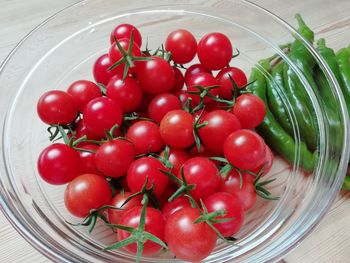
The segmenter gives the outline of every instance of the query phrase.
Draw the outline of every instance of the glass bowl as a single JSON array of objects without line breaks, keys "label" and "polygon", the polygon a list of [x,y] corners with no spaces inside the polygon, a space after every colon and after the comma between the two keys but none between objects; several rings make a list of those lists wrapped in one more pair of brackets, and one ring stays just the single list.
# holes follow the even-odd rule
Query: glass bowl
[{"label": "glass bowl", "polygon": [[[229,35],[234,47],[241,53],[231,64],[243,68],[248,75],[258,60],[277,53],[297,74],[312,102],[312,106],[317,115],[317,147],[315,169],[307,175],[299,166],[301,160],[299,126],[285,94],[278,90],[293,125],[295,145],[295,161],[291,165],[276,155],[272,169],[268,176],[277,178],[269,188],[273,195],[281,196],[279,201],[259,200],[253,209],[246,215],[245,226],[237,235],[239,239],[233,247],[219,241],[215,250],[204,262],[258,262],[275,261],[281,258],[311,232],[329,208],[342,184],[349,155],[349,141],[347,111],[338,85],[328,67],[313,48],[288,24],[262,8],[245,1],[131,1],[105,1],[82,1],[59,12],[45,21],[26,36],[10,54],[0,68],[1,103],[8,109],[6,113],[2,112],[0,117],[3,124],[2,135],[2,153],[0,189],[2,210],[13,225],[33,246],[53,261],[60,262],[134,262],[134,256],[122,250],[105,252],[101,249],[115,240],[115,235],[100,223],[91,236],[84,228],[73,227],[65,222],[79,222],[76,218],[70,217],[63,204],[64,186],[51,186],[42,181],[37,173],[36,162],[40,151],[49,144],[45,126],[36,115],[36,102],[42,93],[51,89],[66,89],[70,83],[78,79],[93,79],[91,70],[94,60],[109,49],[109,32],[119,23],[131,23],[138,27],[149,47],[155,49],[164,41],[167,34],[174,29],[184,28],[192,31],[197,39],[209,32],[219,31]],[[292,63],[278,45],[300,39],[310,51],[326,76],[332,95],[329,99],[334,104],[334,111],[339,124],[335,129],[325,113],[323,100],[311,88],[307,80],[297,65]],[[158,255],[142,258],[143,262],[179,262],[171,254],[162,252]],[[268,72],[262,72],[269,78]]]}]

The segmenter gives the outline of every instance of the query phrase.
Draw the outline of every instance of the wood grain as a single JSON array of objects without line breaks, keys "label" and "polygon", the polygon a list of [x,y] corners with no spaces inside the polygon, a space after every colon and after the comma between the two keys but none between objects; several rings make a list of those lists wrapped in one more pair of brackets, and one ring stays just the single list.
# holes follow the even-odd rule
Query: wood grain
[{"label": "wood grain", "polygon": [[[349,262],[350,248],[350,193],[341,193],[331,209],[321,223],[309,237],[305,240],[293,251],[285,257],[284,261],[290,263],[323,262],[342,263]],[[288,22],[293,22],[293,13],[300,12],[315,31],[318,37],[326,37],[330,45],[337,49],[345,45],[344,40],[350,41],[350,0],[320,0],[316,1],[308,0],[287,0],[283,1],[277,0],[254,0],[259,4],[280,16]],[[0,61],[2,61],[20,39],[36,25],[52,14],[66,6],[74,3],[74,0],[62,0],[58,1],[52,0],[0,0]],[[15,230],[7,221],[4,215],[0,212],[0,262],[50,262],[46,258],[29,245]]]}]

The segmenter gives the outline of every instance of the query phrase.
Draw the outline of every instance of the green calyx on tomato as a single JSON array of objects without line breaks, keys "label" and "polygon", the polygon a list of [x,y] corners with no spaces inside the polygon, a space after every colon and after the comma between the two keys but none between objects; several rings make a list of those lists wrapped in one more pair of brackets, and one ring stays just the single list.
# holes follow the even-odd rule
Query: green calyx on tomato
[{"label": "green calyx on tomato", "polygon": [[139,263],[143,252],[145,243],[150,240],[164,248],[167,249],[167,245],[161,239],[154,235],[149,232],[145,231],[146,219],[146,213],[147,207],[149,200],[149,196],[153,191],[154,186],[153,185],[149,188],[146,187],[148,182],[147,179],[141,191],[130,196],[126,199],[124,203],[126,203],[134,197],[143,193],[142,208],[138,227],[136,228],[118,224],[108,224],[108,226],[130,233],[129,237],[109,246],[104,248],[105,251],[110,250],[121,248],[129,245],[133,243],[137,244],[136,258],[136,262]]},{"label": "green calyx on tomato", "polygon": [[133,56],[132,51],[133,51],[134,39],[134,35],[132,31],[131,34],[129,44],[127,51],[125,51],[123,47],[121,45],[118,39],[114,36],[114,39],[119,51],[122,55],[122,57],[116,62],[108,68],[108,70],[112,70],[123,64],[124,64],[123,79],[127,76],[129,69],[135,67],[134,61],[144,61],[152,59],[148,57],[137,56]]}]

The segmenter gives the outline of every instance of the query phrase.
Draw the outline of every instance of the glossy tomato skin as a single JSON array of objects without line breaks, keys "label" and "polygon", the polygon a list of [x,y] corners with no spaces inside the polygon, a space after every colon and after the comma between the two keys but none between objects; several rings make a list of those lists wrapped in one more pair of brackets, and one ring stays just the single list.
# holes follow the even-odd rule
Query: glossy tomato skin
[{"label": "glossy tomato skin", "polygon": [[[89,140],[99,140],[101,137],[93,133],[89,130],[87,129],[83,119],[79,122],[79,123],[75,131],[75,134],[76,138],[80,138],[84,136]],[[80,143],[79,145],[81,145]]]},{"label": "glossy tomato skin", "polygon": [[110,130],[116,123],[120,127],[123,117],[121,107],[115,102],[109,98],[105,97],[100,97],[92,100],[86,105],[83,111],[83,116],[86,127],[89,131],[97,136],[104,137],[106,131]]},{"label": "glossy tomato skin", "polygon": [[111,78],[119,72],[118,69],[114,69],[110,70],[109,69],[113,64],[110,59],[108,54],[102,54],[95,62],[93,68],[93,75],[96,82],[102,84],[106,86]]},{"label": "glossy tomato skin", "polygon": [[50,184],[57,185],[65,184],[71,181],[81,173],[80,165],[80,161],[79,154],[69,146],[61,143],[54,143],[45,148],[40,154],[38,160],[37,165],[39,174],[43,180]]},{"label": "glossy tomato skin", "polygon": [[211,73],[211,71],[204,67],[200,64],[192,64],[186,71],[184,77],[184,81],[187,86],[189,81],[192,77],[193,76],[198,73],[202,72]]},{"label": "glossy tomato skin", "polygon": [[197,44],[196,40],[192,34],[192,33],[186,30],[182,29],[178,29],[170,33],[167,38],[165,42],[165,50],[171,52],[171,58],[175,63],[180,64],[184,64],[188,63],[195,57],[197,49]]},{"label": "glossy tomato skin", "polygon": [[[194,75],[193,75],[187,84],[187,91],[191,91],[191,92],[195,91],[199,91],[197,87],[195,86],[200,86],[204,88],[205,89],[214,86],[218,86],[218,83],[216,79],[209,73],[204,72],[200,72]],[[198,105],[200,101],[200,99],[199,95],[193,94],[189,94],[188,96],[192,99],[193,105]],[[215,96],[218,94],[218,87],[210,90],[209,93],[210,95]],[[207,103],[212,101],[212,99],[208,97],[204,97],[204,103]]]},{"label": "glossy tomato skin", "polygon": [[95,174],[82,174],[69,183],[65,191],[64,198],[65,205],[68,210],[72,215],[83,218],[89,214],[90,210],[95,209],[108,204],[112,197],[112,192],[107,181],[106,182],[105,178]]},{"label": "glossy tomato skin", "polygon": [[243,128],[250,129],[256,128],[262,122],[266,115],[266,109],[264,101],[259,97],[253,94],[243,94],[238,97],[233,108],[233,112],[237,117],[242,125]]},{"label": "glossy tomato skin", "polygon": [[150,153],[157,153],[163,148],[164,144],[159,131],[159,126],[153,122],[144,120],[146,121],[139,121],[130,126],[126,134],[126,138],[133,143],[135,147],[136,155]]},{"label": "glossy tomato skin", "polygon": [[242,172],[242,185],[241,182],[240,175],[233,169],[226,177],[221,179],[220,187],[219,190],[225,192],[233,194],[239,199],[244,211],[248,211],[255,205],[256,201],[256,194],[254,186],[254,179],[248,174]]},{"label": "glossy tomato skin", "polygon": [[[219,186],[220,182],[220,178],[218,174],[218,170],[214,163],[206,158],[202,157],[196,157],[189,159],[184,163],[183,168],[183,173],[187,183],[190,184],[196,184],[195,188],[190,191],[193,198],[197,200],[201,199],[203,200],[212,194],[216,192]],[[180,179],[182,178],[181,173],[179,173],[178,176]]]},{"label": "glossy tomato skin", "polygon": [[231,133],[240,129],[241,125],[239,121],[235,115],[229,112],[222,110],[216,110],[208,113],[201,119],[201,123],[207,122],[208,124],[198,130],[199,135],[202,142],[207,149],[216,152],[223,152],[223,145],[226,139]]},{"label": "glossy tomato skin", "polygon": [[195,224],[194,221],[200,217],[198,209],[189,207],[180,209],[171,215],[170,215],[166,222],[165,229],[165,240],[169,248],[176,256],[179,259],[192,262],[198,262],[210,255],[215,247],[217,238],[216,233],[209,227],[207,223],[203,222]]},{"label": "glossy tomato skin", "polygon": [[180,197],[179,197],[170,202],[165,203],[162,208],[162,212],[165,219],[167,219],[173,214],[177,211],[183,208],[190,207],[191,207],[191,204],[188,198],[184,196]]},{"label": "glossy tomato skin", "polygon": [[225,192],[217,192],[204,200],[204,203],[209,213],[215,212],[221,210],[223,210],[227,213],[223,216],[219,216],[214,219],[232,218],[232,220],[225,222],[217,223],[213,224],[218,231],[225,237],[229,237],[235,234],[239,231],[243,224],[244,220],[244,212],[243,207],[239,198],[232,194]]},{"label": "glossy tomato skin", "polygon": [[163,194],[166,189],[168,185],[169,181],[168,177],[161,172],[161,170],[166,170],[165,166],[157,159],[150,157],[143,157],[134,161],[129,167],[127,174],[127,181],[129,189],[134,193],[140,191],[145,183],[148,177],[148,182],[147,187],[151,187],[152,183],[154,184],[154,193],[158,198]]},{"label": "glossy tomato skin", "polygon": [[120,209],[108,209],[108,219],[111,224],[120,224],[120,220],[125,213],[132,208],[136,207],[137,206],[141,206],[142,197],[140,196],[136,196],[134,197],[126,203],[124,205],[124,203],[128,197],[133,194],[130,192],[125,192],[123,191],[115,195],[109,203],[109,205]]},{"label": "glossy tomato skin", "polygon": [[187,91],[181,90],[175,93],[175,94],[178,98],[182,104],[182,105],[186,105],[187,102],[189,97],[187,93],[185,92]]},{"label": "glossy tomato skin", "polygon": [[232,80],[235,82],[238,87],[238,88],[242,88],[243,86],[247,85],[247,78],[245,74],[241,69],[234,67],[228,67],[223,69],[217,74],[216,79],[217,79],[219,84],[220,84],[220,87],[218,91],[221,98],[227,99],[231,99],[233,98],[232,93],[234,86],[232,82]]},{"label": "glossy tomato skin", "polygon": [[250,130],[242,129],[229,135],[225,141],[223,147],[224,154],[226,158],[231,164],[240,169],[247,170],[251,170],[260,166],[264,162],[266,153],[266,145],[263,139],[256,133]]},{"label": "glossy tomato skin", "polygon": [[121,108],[124,113],[132,112],[138,109],[142,102],[142,96],[143,96],[141,87],[138,84],[136,80],[127,76],[124,80],[121,75],[117,75],[112,77],[108,83],[107,87],[106,96],[110,98],[119,104]]},{"label": "glossy tomato skin", "polygon": [[[186,151],[178,149],[170,148],[170,149],[167,161],[173,165],[172,173],[176,175],[179,173],[180,169],[185,162],[186,161],[190,158]],[[161,157],[164,157],[164,152],[163,150],[160,154]]]},{"label": "glossy tomato skin", "polygon": [[98,174],[100,173],[98,169],[97,168],[95,158],[96,152],[99,148],[100,147],[94,144],[86,144],[78,147],[85,150],[95,151],[94,152],[80,151],[78,152],[80,159],[80,166],[81,172],[82,174],[89,173]]},{"label": "glossy tomato skin", "polygon": [[141,47],[142,43],[142,38],[141,34],[138,29],[134,26],[130,24],[128,24],[124,23],[126,24],[121,24],[114,28],[110,35],[110,42],[112,45],[115,41],[115,38],[119,40],[125,38],[130,40],[131,34],[133,34],[133,38],[135,43],[140,47]]},{"label": "glossy tomato skin", "polygon": [[168,93],[164,93],[156,96],[152,99],[148,107],[148,111],[150,118],[159,123],[165,115],[165,114],[169,112],[169,111],[182,109],[182,106],[180,100],[175,95]]},{"label": "glossy tomato skin", "polygon": [[51,90],[44,93],[40,98],[37,104],[37,112],[40,118],[44,123],[49,124],[68,124],[72,122],[76,117],[78,113],[78,109],[72,96],[66,92],[58,90]]},{"label": "glossy tomato skin", "polygon": [[[164,236],[165,220],[161,212],[157,209],[150,207],[146,207],[145,227],[145,231],[148,232],[162,240],[164,240]],[[122,216],[120,220],[120,224],[131,227],[136,228],[139,226],[140,217],[142,208],[142,206],[138,206],[129,210]],[[149,240],[144,243],[144,249],[142,255],[150,255],[155,253],[159,251],[162,247],[158,244],[150,240]],[[117,235],[119,241],[128,238],[130,235],[130,233],[123,230],[118,230]],[[137,251],[137,247],[136,243],[131,243],[133,244],[128,245],[122,248],[128,251],[135,254]]]},{"label": "glossy tomato skin", "polygon": [[134,160],[136,154],[134,146],[131,142],[123,139],[114,139],[116,140],[109,141],[101,145],[97,151],[95,157],[96,165],[98,169],[103,175],[115,178],[121,177],[121,176],[125,175],[130,165]]},{"label": "glossy tomato skin", "polygon": [[165,144],[173,148],[178,149],[183,149],[192,145],[194,142],[193,130],[194,120],[193,116],[189,113],[183,110],[175,110],[167,113],[163,118],[160,123],[160,133],[163,140]]},{"label": "glossy tomato skin", "polygon": [[[116,44],[117,43],[113,43],[110,47],[108,55],[112,64],[114,64],[124,57],[123,56],[123,55]],[[134,56],[141,57],[141,53],[140,48],[134,41],[132,48],[132,52],[131,53],[134,58]],[[118,40],[120,44],[121,47],[126,51],[128,50],[130,43],[129,39],[125,38]],[[124,74],[125,62],[115,68],[115,69],[118,73],[119,74]],[[130,67],[128,72],[130,73],[134,73],[136,72],[136,68],[138,64],[137,62],[134,62],[134,67]]]},{"label": "glossy tomato skin", "polygon": [[102,96],[100,89],[96,84],[90,81],[86,80],[80,80],[73,82],[68,88],[66,92],[72,96],[79,111],[82,111],[86,104],[93,99]]},{"label": "glossy tomato skin", "polygon": [[182,90],[184,85],[184,77],[182,72],[178,68],[174,66],[173,68],[175,79],[174,85],[172,89],[171,90],[172,93],[176,93],[178,91]]},{"label": "glossy tomato skin", "polygon": [[274,156],[271,150],[267,144],[266,147],[266,153],[264,162],[258,167],[250,171],[256,174],[258,174],[263,167],[264,169],[262,176],[265,176],[271,169],[273,164]]},{"label": "glossy tomato skin", "polygon": [[150,94],[155,95],[168,92],[174,87],[175,81],[175,74],[172,68],[168,62],[163,59],[159,57],[153,56],[150,60],[144,61],[140,61],[137,72],[137,76],[140,85],[142,89],[146,92]]},{"label": "glossy tomato skin", "polygon": [[215,32],[214,33],[210,33],[204,36],[200,41],[197,48],[197,53],[199,60],[204,67],[210,70],[219,70],[223,68],[228,65],[231,60],[233,52],[231,43],[227,36],[221,33]]}]

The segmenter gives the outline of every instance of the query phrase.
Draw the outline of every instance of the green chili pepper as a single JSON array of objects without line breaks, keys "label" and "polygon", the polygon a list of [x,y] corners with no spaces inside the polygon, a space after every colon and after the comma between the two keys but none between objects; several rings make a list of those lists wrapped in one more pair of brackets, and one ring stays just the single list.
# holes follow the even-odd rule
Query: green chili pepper
[{"label": "green chili pepper", "polygon": [[[296,59],[297,65],[298,66],[299,66],[301,70],[303,70],[305,66],[310,66],[309,71],[311,71],[313,67],[314,67],[316,62],[313,56],[307,48],[302,40],[298,38],[296,38],[296,39],[292,44],[290,50],[290,55],[292,59]],[[314,41],[314,34],[312,30],[307,26],[300,15],[301,14],[296,14],[295,17],[297,19],[298,25],[298,31],[302,37],[303,36],[311,45]]]},{"label": "green chili pepper", "polygon": [[[337,60],[339,67],[340,74],[343,82],[342,92],[347,105],[349,115],[350,117],[350,104],[347,100],[348,97],[350,97],[350,46],[346,47],[348,48],[343,48],[338,51],[336,55]],[[343,189],[348,190],[350,190],[350,173],[348,173],[345,178],[343,185]]]},{"label": "green chili pepper", "polygon": [[[305,141],[310,150],[315,150],[317,145],[317,121],[316,114],[314,110],[312,102],[303,84],[295,71],[286,64],[285,64],[283,73],[286,92],[298,123],[301,137],[303,141]],[[313,69],[316,64],[316,62],[312,55],[300,39],[296,39],[292,44],[290,50],[289,57],[303,73],[307,81],[315,92],[317,92],[317,86],[313,78]],[[299,14],[296,14],[296,18],[298,22],[299,27],[298,31],[305,39],[311,43],[314,41],[314,33],[305,23]]]},{"label": "green chili pepper", "polygon": [[[342,74],[340,70],[340,62],[338,65],[338,59],[334,51],[330,48],[326,46],[326,44],[325,39],[322,38],[317,41],[317,49],[320,54],[326,62],[333,73],[342,91],[347,107],[349,114],[350,112],[350,65],[349,68],[348,74],[344,74],[349,76],[349,83],[348,90],[345,83],[345,79],[342,78]],[[331,97],[325,97],[329,103],[331,103],[330,98],[335,96],[331,94],[328,95]]]},{"label": "green chili pepper", "polygon": [[[321,103],[324,110],[324,117],[329,127],[329,134],[337,134],[341,130],[340,123],[341,117],[338,110],[333,106],[337,104],[336,103],[331,88],[323,71],[318,67],[317,67],[314,74],[315,80],[318,86],[321,99],[320,103]],[[331,152],[335,153],[339,153],[342,148],[342,141],[335,138],[330,141],[330,148]]]},{"label": "green chili pepper", "polygon": [[342,187],[342,189],[346,190],[350,190],[350,174],[348,173],[345,177]]},{"label": "green chili pepper", "polygon": [[293,130],[287,110],[285,104],[282,99],[282,95],[285,91],[284,83],[283,78],[283,69],[285,63],[282,61],[276,65],[273,69],[271,75],[272,75],[272,79],[268,81],[266,95],[267,93],[268,106],[270,110],[283,129],[289,133],[292,137],[293,133]]},{"label": "green chili pepper", "polygon": [[[328,81],[323,71],[318,67],[317,67],[315,71],[315,79],[320,91],[320,95],[323,100],[326,111],[326,117],[329,123],[331,131],[331,135],[337,133],[340,129],[340,125],[341,115],[337,114],[338,110],[334,108],[334,105],[337,105],[335,98]],[[322,38],[317,41],[317,49],[320,54],[324,59],[333,73],[338,82],[339,86],[341,87],[342,91],[346,89],[342,78],[340,73],[339,66],[337,61],[337,57],[332,49],[326,46],[325,39]],[[344,93],[344,97],[349,111],[350,109],[350,93]],[[332,143],[335,143],[334,147],[336,151],[340,151],[342,146],[338,140],[332,140]]]},{"label": "green chili pepper", "polygon": [[343,48],[338,51],[336,55],[337,60],[339,67],[340,74],[342,79],[343,86],[342,89],[343,95],[347,103],[349,114],[350,114],[349,108],[350,106],[350,102],[348,102],[347,99],[350,101],[350,46],[347,48]]},{"label": "green chili pepper", "polygon": [[[261,125],[256,129],[264,138],[267,144],[274,150],[284,158],[290,162],[294,163],[296,155],[296,144],[292,137],[284,131],[284,130],[279,124],[274,117],[268,107],[267,107],[266,116]],[[252,69],[250,77],[250,81],[255,81],[247,89],[247,90],[260,97],[265,103],[267,105],[266,90],[267,82],[262,72],[256,67]],[[313,171],[314,165],[314,155],[309,151],[304,143],[300,141],[300,164],[303,169],[308,172]],[[269,60],[260,60],[260,65],[263,69],[267,70],[270,66]]]},{"label": "green chili pepper", "polygon": [[300,134],[301,139],[306,143],[310,150],[315,150],[317,145],[317,135],[315,127],[314,120],[313,112],[311,113],[309,108],[304,100],[307,95],[305,90],[298,77],[292,69],[285,63],[283,74],[286,94],[288,98],[294,114],[296,118]]},{"label": "green chili pepper", "polygon": [[[316,61],[313,56],[302,41],[300,39],[296,39],[292,44],[290,49],[290,53],[289,57],[298,67],[304,75],[309,83],[311,87],[316,93],[317,87],[313,80],[312,73],[313,69],[316,64]],[[300,15],[301,14],[296,14],[295,17],[297,20],[299,26],[298,31],[311,45],[314,40],[314,34],[312,30],[307,26]],[[309,97],[305,97],[306,100]]]}]

